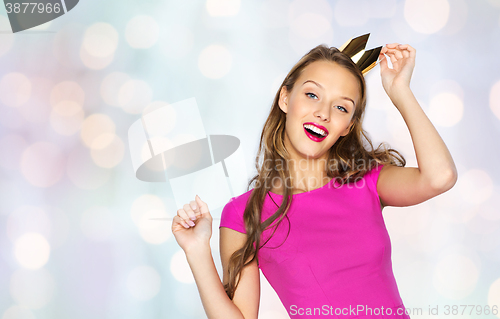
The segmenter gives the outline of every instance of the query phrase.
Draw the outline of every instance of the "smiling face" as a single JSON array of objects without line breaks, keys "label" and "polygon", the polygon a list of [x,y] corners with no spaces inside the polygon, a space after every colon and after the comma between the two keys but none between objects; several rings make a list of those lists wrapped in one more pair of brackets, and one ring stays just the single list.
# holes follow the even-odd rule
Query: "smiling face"
[{"label": "smiling face", "polygon": [[[303,158],[326,158],[327,152],[340,137],[348,135],[355,108],[360,100],[361,95],[359,82],[350,71],[334,62],[324,61],[314,61],[306,67],[295,83],[290,93],[283,86],[278,103],[281,110],[286,113],[285,138],[285,145],[292,158],[297,160]],[[320,133],[326,133],[326,138],[316,134],[314,130]]]}]

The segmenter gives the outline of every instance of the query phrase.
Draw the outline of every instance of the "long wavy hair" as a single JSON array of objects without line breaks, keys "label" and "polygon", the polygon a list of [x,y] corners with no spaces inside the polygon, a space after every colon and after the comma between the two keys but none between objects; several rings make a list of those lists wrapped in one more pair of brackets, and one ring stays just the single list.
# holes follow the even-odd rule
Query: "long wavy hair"
[{"label": "long wavy hair", "polygon": [[282,183],[283,199],[277,211],[265,221],[261,223],[261,214],[265,197],[271,189],[273,178],[278,178],[282,181],[291,180],[291,175],[288,167],[289,155],[284,145],[286,114],[280,108],[278,103],[282,87],[291,92],[297,80],[307,66],[316,61],[327,61],[336,63],[351,72],[359,82],[360,92],[360,101],[356,105],[352,120],[352,125],[348,134],[340,137],[328,151],[327,163],[336,163],[337,165],[327,165],[327,176],[339,180],[343,183],[350,183],[361,177],[376,165],[385,164],[400,166],[405,166],[406,162],[403,156],[397,151],[388,147],[387,143],[381,143],[375,150],[369,137],[362,127],[362,122],[366,104],[366,86],[363,74],[351,59],[336,48],[321,44],[312,49],[297,62],[286,76],[276,94],[268,117],[261,132],[260,144],[255,162],[257,173],[248,183],[247,191],[254,185],[243,215],[246,229],[247,239],[243,247],[233,253],[228,264],[228,270],[229,282],[223,286],[228,296],[232,300],[239,281],[239,277],[243,268],[255,260],[259,249],[266,244],[260,245],[262,232],[266,229],[279,217],[271,236],[284,218],[288,219],[287,213],[291,204],[293,189],[286,183]]}]

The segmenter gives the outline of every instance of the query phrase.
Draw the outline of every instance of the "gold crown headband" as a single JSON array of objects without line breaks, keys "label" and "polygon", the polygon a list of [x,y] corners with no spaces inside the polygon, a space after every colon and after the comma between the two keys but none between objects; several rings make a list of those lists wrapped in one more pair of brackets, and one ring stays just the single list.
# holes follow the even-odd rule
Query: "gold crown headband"
[{"label": "gold crown headband", "polygon": [[369,72],[372,68],[376,66],[377,62],[382,46],[366,51],[365,50],[366,45],[370,34],[369,33],[349,40],[340,47],[339,50],[350,57],[353,61],[358,67],[361,71],[363,75]]}]

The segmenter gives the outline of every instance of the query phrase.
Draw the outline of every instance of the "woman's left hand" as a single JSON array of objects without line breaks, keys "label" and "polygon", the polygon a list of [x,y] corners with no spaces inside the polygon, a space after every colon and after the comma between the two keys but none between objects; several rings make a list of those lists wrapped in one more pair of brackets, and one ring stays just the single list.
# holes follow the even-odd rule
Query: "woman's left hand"
[{"label": "woman's left hand", "polygon": [[[403,88],[409,88],[410,80],[415,64],[416,49],[407,44],[402,44],[394,43],[392,44],[388,44],[382,48],[380,55],[381,59],[380,65],[381,71],[382,83],[385,90],[391,99],[393,99],[395,94]],[[392,69],[388,68],[387,58],[383,55],[386,54],[391,59]]]}]

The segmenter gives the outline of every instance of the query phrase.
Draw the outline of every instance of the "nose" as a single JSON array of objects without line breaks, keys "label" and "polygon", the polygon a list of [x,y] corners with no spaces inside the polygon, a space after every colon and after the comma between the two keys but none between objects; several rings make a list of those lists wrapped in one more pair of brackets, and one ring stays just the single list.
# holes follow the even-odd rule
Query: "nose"
[{"label": "nose", "polygon": [[320,105],[316,111],[315,109],[314,116],[318,118],[322,121],[324,121],[328,122],[329,120],[329,108],[328,106]]}]

